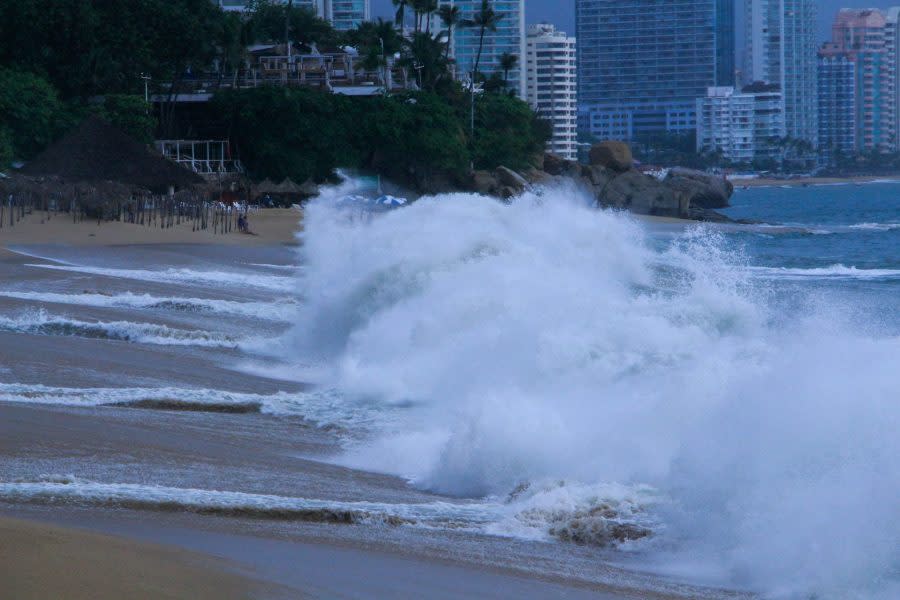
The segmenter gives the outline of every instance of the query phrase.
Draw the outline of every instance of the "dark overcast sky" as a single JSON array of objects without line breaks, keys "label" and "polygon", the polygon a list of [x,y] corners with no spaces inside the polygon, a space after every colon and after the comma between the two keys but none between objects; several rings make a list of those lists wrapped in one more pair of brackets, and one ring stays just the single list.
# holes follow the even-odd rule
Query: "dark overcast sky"
[{"label": "dark overcast sky", "polygon": [[[574,0],[526,0],[526,20],[528,24],[545,21],[555,24],[571,35],[575,34],[574,17]],[[841,8],[885,8],[889,6],[900,5],[900,0],[818,0],[820,18],[819,19],[820,41],[824,41],[830,37],[830,25],[836,12]],[[390,0],[371,0],[373,15],[387,17],[394,15]],[[736,0],[738,12],[742,12],[743,0]]]}]

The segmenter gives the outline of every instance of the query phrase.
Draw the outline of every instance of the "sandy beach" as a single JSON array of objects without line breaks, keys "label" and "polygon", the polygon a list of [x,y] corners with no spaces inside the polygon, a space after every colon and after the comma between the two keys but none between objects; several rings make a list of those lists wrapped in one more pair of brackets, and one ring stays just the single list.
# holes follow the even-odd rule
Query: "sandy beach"
[{"label": "sandy beach", "polygon": [[302,219],[302,212],[295,209],[262,209],[249,215],[250,235],[234,231],[224,234],[215,234],[212,229],[192,231],[190,222],[186,221],[169,228],[110,221],[87,220],[75,223],[67,213],[50,214],[50,218],[43,212],[31,213],[11,227],[6,222],[0,230],[0,246],[34,244],[63,244],[77,246],[95,246],[137,244],[205,244],[259,246],[296,243],[295,236]]},{"label": "sandy beach", "polygon": [[199,600],[231,600],[261,598],[268,594],[260,584],[240,576],[225,562],[174,548],[24,520],[0,517],[0,596],[17,600],[45,600],[51,598],[74,600],[96,600],[128,598],[134,600],[150,600],[192,598]]}]

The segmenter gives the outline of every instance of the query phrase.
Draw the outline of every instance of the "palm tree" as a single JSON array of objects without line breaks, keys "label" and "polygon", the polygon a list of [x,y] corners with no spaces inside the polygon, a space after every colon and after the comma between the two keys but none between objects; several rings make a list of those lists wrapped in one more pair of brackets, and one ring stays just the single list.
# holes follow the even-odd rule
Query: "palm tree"
[{"label": "palm tree", "polygon": [[392,4],[397,8],[395,15],[395,22],[402,32],[403,28],[405,24],[405,10],[410,1],[407,0],[392,0]]},{"label": "palm tree", "polygon": [[426,17],[425,33],[430,34],[430,27],[432,19],[433,14],[438,11],[438,0],[422,0],[422,8],[425,19]]},{"label": "palm tree", "polygon": [[508,87],[508,78],[509,72],[517,66],[518,62],[518,56],[504,51],[500,58],[500,65],[503,72],[504,87]]},{"label": "palm tree", "polygon": [[445,5],[439,7],[438,13],[441,20],[446,29],[446,33],[447,41],[445,49],[445,58],[449,57],[452,35],[454,27],[462,27],[462,22],[460,8],[455,5]]},{"label": "palm tree", "polygon": [[473,19],[463,22],[466,27],[479,27],[479,44],[473,71],[473,84],[479,73],[479,69],[480,61],[483,49],[484,37],[487,31],[496,32],[497,26],[504,16],[495,12],[491,7],[488,0],[482,0],[481,6],[479,12],[475,14]]}]

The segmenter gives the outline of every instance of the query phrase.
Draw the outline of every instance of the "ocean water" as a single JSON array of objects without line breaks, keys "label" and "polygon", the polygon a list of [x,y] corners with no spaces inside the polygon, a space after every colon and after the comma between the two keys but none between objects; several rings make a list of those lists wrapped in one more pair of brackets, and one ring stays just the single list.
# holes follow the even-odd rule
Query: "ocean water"
[{"label": "ocean water", "polygon": [[[61,252],[30,249],[0,283],[0,341],[28,351],[0,353],[0,401],[101,424],[99,451],[82,438],[27,444],[0,465],[0,503],[104,510],[181,511],[207,519],[258,518],[289,530],[295,522],[352,525],[331,535],[393,543],[407,550],[534,571],[542,574],[698,597],[724,597],[735,589],[774,598],[896,598],[900,593],[900,239],[900,184],[738,190],[728,215],[765,222],[753,226],[663,225],[596,209],[573,188],[542,189],[505,204],[467,194],[443,195],[377,214],[344,199],[355,192],[351,182],[326,191],[306,208],[300,247],[246,255],[188,249]],[[132,441],[121,447],[114,432],[127,425]],[[188,463],[179,434],[191,440]]]}]

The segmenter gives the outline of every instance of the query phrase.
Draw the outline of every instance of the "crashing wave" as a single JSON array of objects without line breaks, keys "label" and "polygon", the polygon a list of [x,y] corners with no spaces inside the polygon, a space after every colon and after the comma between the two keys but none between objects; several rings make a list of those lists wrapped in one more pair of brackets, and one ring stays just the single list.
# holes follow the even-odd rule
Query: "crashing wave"
[{"label": "crashing wave", "polygon": [[296,310],[296,303],[288,299],[269,303],[259,302],[241,302],[226,300],[183,297],[161,297],[148,294],[136,294],[128,292],[120,294],[107,294],[86,292],[78,294],[13,291],[0,291],[0,296],[29,301],[99,307],[154,309],[169,311],[225,313],[249,317],[286,321],[292,318]]},{"label": "crashing wave", "polygon": [[140,323],[125,321],[86,321],[51,315],[43,310],[13,318],[0,316],[0,330],[41,335],[58,336],[70,336],[158,345],[215,347],[226,348],[235,348],[239,345],[236,340],[226,335],[214,332],[173,328],[160,324]]}]

